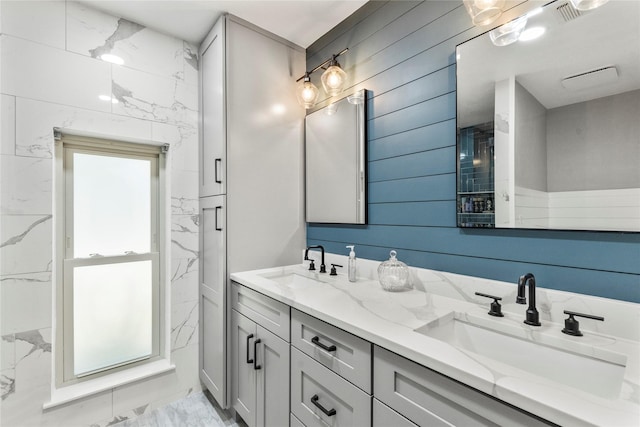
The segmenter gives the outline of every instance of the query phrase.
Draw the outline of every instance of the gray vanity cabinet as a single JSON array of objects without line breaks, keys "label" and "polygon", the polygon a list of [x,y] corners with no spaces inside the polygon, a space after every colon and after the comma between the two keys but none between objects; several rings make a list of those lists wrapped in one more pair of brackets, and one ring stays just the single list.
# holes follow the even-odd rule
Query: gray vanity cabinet
[{"label": "gray vanity cabinet", "polygon": [[280,427],[288,425],[289,421],[289,343],[275,335],[233,309],[231,334],[232,346],[232,407],[242,418],[249,427],[264,426]]},{"label": "gray vanity cabinet", "polygon": [[233,282],[231,299],[233,308],[231,318],[231,359],[232,369],[231,406],[243,419],[249,427],[280,427],[289,425],[289,383],[290,351],[289,338],[290,308],[286,305]]},{"label": "gray vanity cabinet", "polygon": [[199,325],[200,342],[199,355],[200,379],[218,401],[223,401],[225,394],[226,369],[224,364],[225,358],[225,348],[223,344],[227,336],[225,326],[226,274],[226,264],[224,256],[226,246],[225,205],[225,196],[220,195],[200,199],[200,228],[202,236],[207,236],[201,239],[200,246],[200,278],[199,292],[200,302]]},{"label": "gray vanity cabinet", "polygon": [[[200,168],[199,172],[201,213],[200,236],[200,296],[200,378],[222,408],[230,407],[231,343],[227,330],[231,325],[231,298],[229,273],[297,263],[305,243],[305,226],[303,214],[303,141],[304,109],[298,105],[295,94],[296,78],[305,72],[305,54],[302,48],[231,15],[222,15],[200,47]],[[174,204],[191,215],[192,199],[174,200]],[[223,198],[224,208],[209,207],[211,197]],[[210,226],[218,215],[218,228]]]},{"label": "gray vanity cabinet", "polygon": [[212,196],[226,193],[226,177],[224,173],[226,167],[225,108],[225,81],[224,76],[225,50],[225,35],[226,19],[219,19],[200,48],[200,83],[201,87],[200,100],[201,117],[200,128],[201,140],[199,161],[200,159],[200,197]]}]

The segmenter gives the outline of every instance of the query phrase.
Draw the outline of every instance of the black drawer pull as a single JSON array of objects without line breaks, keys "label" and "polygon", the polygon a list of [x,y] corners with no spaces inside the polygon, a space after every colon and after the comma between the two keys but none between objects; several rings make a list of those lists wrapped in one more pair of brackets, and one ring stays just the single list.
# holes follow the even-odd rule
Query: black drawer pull
[{"label": "black drawer pull", "polygon": [[320,347],[325,350],[325,351],[330,352],[336,351],[337,347],[335,345],[327,346],[321,343],[318,336],[314,336],[311,341],[312,341],[312,343]]},{"label": "black drawer pull", "polygon": [[319,398],[318,395],[314,395],[311,399],[311,402],[318,408],[326,415],[329,416],[333,416],[337,413],[335,409],[328,410],[323,407],[318,401]]},{"label": "black drawer pull", "polygon": [[222,210],[222,206],[216,206],[215,209],[215,230],[218,231],[222,231],[222,226],[221,228],[218,224],[218,216],[219,218],[218,212]]},{"label": "black drawer pull", "polygon": [[[254,360],[250,358],[250,347],[249,342],[254,336],[253,334],[249,334],[247,337],[246,354],[246,362],[247,364],[251,364],[254,363]],[[255,353],[254,351],[254,355],[255,357]]]},{"label": "black drawer pull", "polygon": [[218,170],[219,169],[218,167],[219,163],[221,166],[222,162],[222,159],[220,158],[216,158],[214,161],[214,178],[215,182],[221,184],[222,182],[222,180],[218,178],[219,173]]},{"label": "black drawer pull", "polygon": [[260,342],[261,344],[261,339],[256,339],[258,340],[254,341],[254,358],[253,362],[254,366],[254,370],[258,370],[261,369],[261,365],[257,365],[257,346]]}]

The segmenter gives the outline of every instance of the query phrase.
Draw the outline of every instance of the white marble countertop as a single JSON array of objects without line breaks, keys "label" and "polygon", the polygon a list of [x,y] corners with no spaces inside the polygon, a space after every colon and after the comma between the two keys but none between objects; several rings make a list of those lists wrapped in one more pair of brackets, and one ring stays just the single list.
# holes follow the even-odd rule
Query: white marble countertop
[{"label": "white marble countertop", "polygon": [[[231,274],[232,280],[363,338],[373,343],[529,412],[560,425],[640,426],[640,374],[639,343],[634,338],[637,331],[625,332],[629,337],[613,336],[585,329],[590,323],[580,321],[584,337],[572,337],[561,333],[562,323],[547,319],[554,317],[544,309],[558,292],[557,300],[569,301],[567,309],[575,309],[576,298],[581,305],[588,304],[578,295],[539,289],[542,326],[532,327],[523,323],[525,306],[508,303],[515,298],[515,285],[492,281],[464,282],[466,277],[422,269],[412,271],[416,289],[398,293],[385,292],[373,277],[359,277],[357,282],[351,283],[342,271],[337,277],[310,271],[303,264]],[[622,385],[611,396],[597,395],[529,372],[464,350],[415,331],[429,323],[442,321],[453,316],[477,324],[485,323],[490,329],[520,335],[525,339],[605,359],[620,365],[626,364]],[[486,315],[490,300],[468,297],[477,291],[503,295],[503,311],[506,317],[498,318]],[[614,307],[619,316],[622,311],[636,323],[640,312],[637,304],[600,299],[606,302],[597,308],[603,311]],[[288,287],[266,277],[292,273],[322,282],[299,283]],[[614,316],[612,322],[625,323]],[[462,290],[465,284],[475,288]],[[584,371],[584,376],[595,374]],[[610,313],[599,312],[605,317]],[[563,308],[554,306],[553,311]],[[367,275],[372,276],[370,267]]]}]

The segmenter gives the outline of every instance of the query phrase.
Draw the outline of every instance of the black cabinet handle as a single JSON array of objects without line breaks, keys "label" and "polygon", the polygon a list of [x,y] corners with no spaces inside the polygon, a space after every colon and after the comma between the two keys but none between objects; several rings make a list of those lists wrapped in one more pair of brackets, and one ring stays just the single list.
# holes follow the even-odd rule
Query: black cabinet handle
[{"label": "black cabinet handle", "polygon": [[[249,364],[255,363],[254,362],[254,360],[250,358],[250,354],[249,350],[250,346],[249,344],[250,340],[255,336],[253,334],[249,334],[247,337],[246,354],[246,363]],[[254,358],[255,356],[255,351],[254,353]]]},{"label": "black cabinet handle", "polygon": [[333,416],[337,413],[335,409],[328,410],[321,405],[318,401],[319,398],[318,395],[313,395],[310,401],[326,415],[329,416]]},{"label": "black cabinet handle", "polygon": [[336,351],[337,347],[335,345],[327,346],[321,343],[318,336],[314,336],[311,341],[312,341],[312,343],[318,346],[328,352],[331,352]]},{"label": "black cabinet handle", "polygon": [[215,209],[215,230],[218,231],[222,231],[222,227],[219,227],[218,222],[218,211],[222,210],[222,206],[216,206]]},{"label": "black cabinet handle", "polygon": [[261,365],[257,365],[257,346],[260,342],[261,344],[261,339],[256,339],[258,340],[254,341],[254,358],[253,362],[254,366],[254,370],[258,370],[261,369]]},{"label": "black cabinet handle", "polygon": [[214,172],[215,178],[214,178],[216,183],[222,183],[222,180],[219,180],[218,177],[218,165],[222,163],[222,159],[220,158],[216,158],[214,162]]}]

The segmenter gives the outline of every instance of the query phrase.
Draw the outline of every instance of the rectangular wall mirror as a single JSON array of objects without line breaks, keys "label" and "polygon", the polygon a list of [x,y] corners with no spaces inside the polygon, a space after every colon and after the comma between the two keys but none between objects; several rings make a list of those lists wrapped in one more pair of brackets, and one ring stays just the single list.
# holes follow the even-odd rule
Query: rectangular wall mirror
[{"label": "rectangular wall mirror", "polygon": [[327,106],[307,115],[305,120],[306,192],[306,222],[321,223],[366,224],[367,218],[366,177],[366,109],[367,92],[363,89],[334,102]]},{"label": "rectangular wall mirror", "polygon": [[459,227],[480,227],[577,230],[640,231],[640,57],[637,50],[640,37],[640,1],[611,1],[591,11],[576,11],[570,1],[555,1],[533,13],[457,46],[457,116],[458,146],[457,223]]}]

